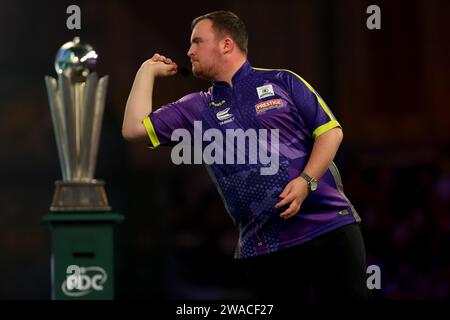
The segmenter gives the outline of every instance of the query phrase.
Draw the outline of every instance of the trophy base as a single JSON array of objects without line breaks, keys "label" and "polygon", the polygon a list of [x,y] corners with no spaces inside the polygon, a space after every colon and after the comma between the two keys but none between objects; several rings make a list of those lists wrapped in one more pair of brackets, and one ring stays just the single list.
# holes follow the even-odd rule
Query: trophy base
[{"label": "trophy base", "polygon": [[109,206],[107,196],[104,187],[104,181],[98,180],[93,180],[88,182],[76,181],[55,181],[55,191],[50,209],[50,211],[110,211],[111,207]]}]

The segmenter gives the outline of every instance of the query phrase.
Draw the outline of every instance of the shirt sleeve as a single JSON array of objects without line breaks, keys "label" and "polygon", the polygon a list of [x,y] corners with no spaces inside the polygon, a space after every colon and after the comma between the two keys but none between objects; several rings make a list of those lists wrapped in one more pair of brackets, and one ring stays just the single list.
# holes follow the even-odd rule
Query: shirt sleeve
[{"label": "shirt sleeve", "polygon": [[203,105],[204,98],[202,92],[197,92],[185,96],[177,101],[162,106],[143,120],[143,124],[147,132],[149,139],[149,145],[152,149],[157,147],[160,145],[174,145],[175,143],[171,138],[173,131],[177,129],[185,129],[192,132],[194,121],[199,119],[201,109]]},{"label": "shirt sleeve", "polygon": [[311,85],[298,75],[291,71],[287,70],[288,87],[291,93],[291,97],[308,129],[309,129],[311,134],[314,139],[331,129],[337,127],[341,127],[340,125],[327,105],[320,96],[313,88]]}]

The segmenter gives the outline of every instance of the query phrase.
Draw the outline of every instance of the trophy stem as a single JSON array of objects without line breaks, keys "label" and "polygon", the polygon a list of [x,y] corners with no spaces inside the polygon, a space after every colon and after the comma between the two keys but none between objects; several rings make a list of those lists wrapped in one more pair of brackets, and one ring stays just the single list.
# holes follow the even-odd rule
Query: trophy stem
[{"label": "trophy stem", "polygon": [[82,130],[83,111],[83,100],[85,83],[74,83],[73,86],[74,99],[75,105],[74,104],[75,119],[74,117],[75,123],[76,161],[75,173],[74,177],[74,181],[80,181],[82,174],[81,166],[82,158],[82,147],[81,142]]}]

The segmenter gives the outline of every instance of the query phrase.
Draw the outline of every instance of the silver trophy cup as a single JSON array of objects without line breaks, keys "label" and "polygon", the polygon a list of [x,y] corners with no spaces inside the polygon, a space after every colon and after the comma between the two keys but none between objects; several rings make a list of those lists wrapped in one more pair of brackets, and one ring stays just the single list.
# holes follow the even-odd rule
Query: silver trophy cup
[{"label": "silver trophy cup", "polygon": [[98,149],[108,81],[108,75],[98,79],[97,73],[93,72],[97,59],[97,54],[89,44],[81,43],[79,38],[75,37],[73,41],[65,43],[57,52],[55,63],[58,79],[49,76],[45,77],[54,131],[62,175],[62,181],[55,181],[55,191],[50,209],[52,211],[111,211],[104,187],[104,181],[94,180],[94,174]]}]

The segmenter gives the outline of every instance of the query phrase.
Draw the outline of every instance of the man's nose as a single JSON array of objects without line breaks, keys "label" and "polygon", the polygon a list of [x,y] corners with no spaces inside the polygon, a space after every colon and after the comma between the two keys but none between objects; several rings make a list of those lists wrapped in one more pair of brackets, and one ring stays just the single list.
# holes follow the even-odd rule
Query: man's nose
[{"label": "man's nose", "polygon": [[194,54],[193,53],[192,47],[191,45],[187,53],[188,57],[192,57],[190,56]]}]

